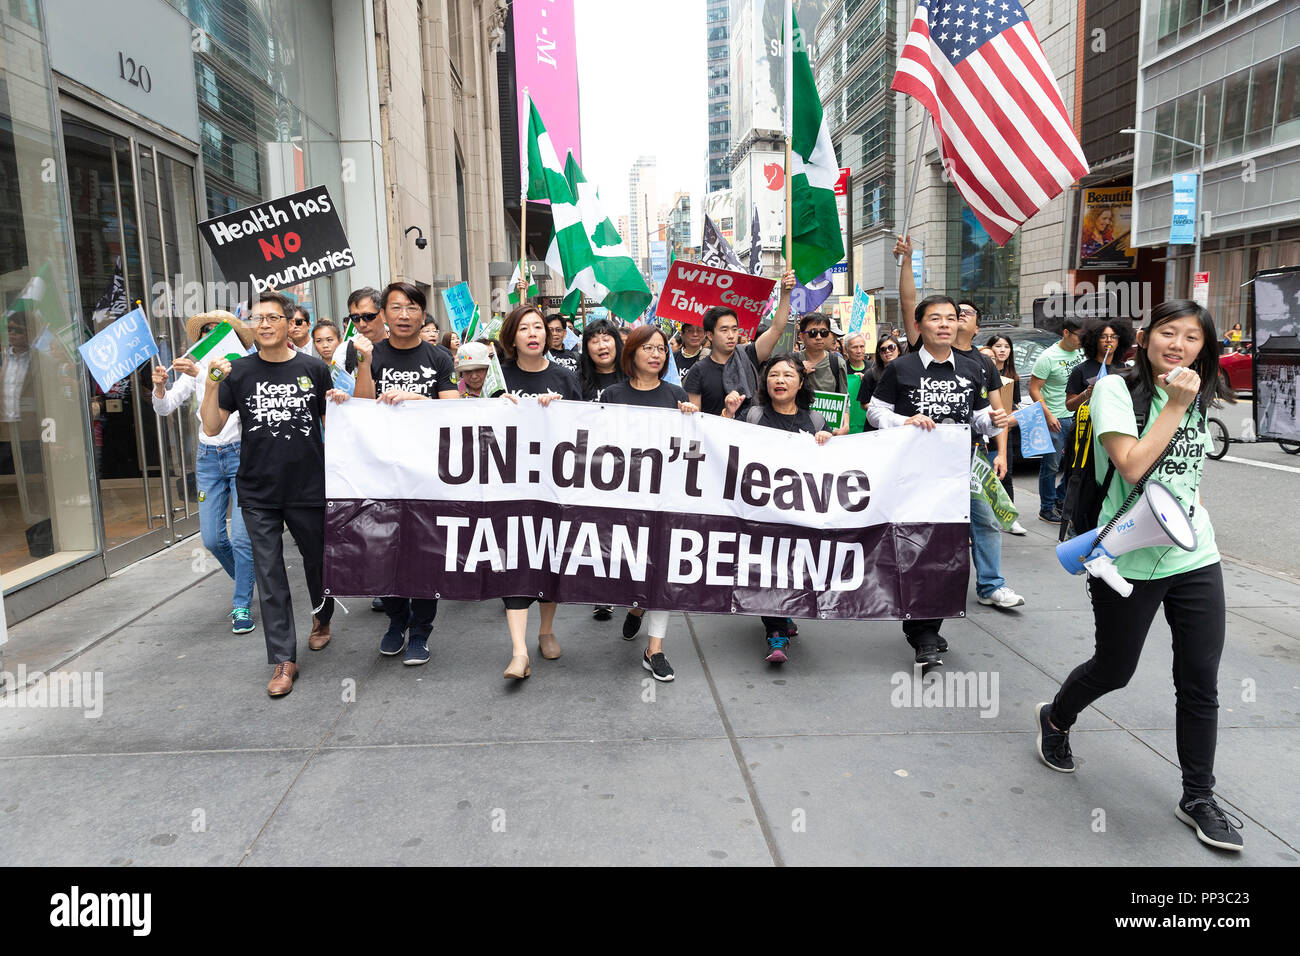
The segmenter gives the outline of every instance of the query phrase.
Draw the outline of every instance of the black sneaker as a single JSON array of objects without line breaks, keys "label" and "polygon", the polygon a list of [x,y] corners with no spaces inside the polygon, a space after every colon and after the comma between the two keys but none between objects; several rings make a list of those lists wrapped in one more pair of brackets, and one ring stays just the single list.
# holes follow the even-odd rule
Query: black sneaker
[{"label": "black sneaker", "polygon": [[634,640],[639,630],[642,618],[629,612],[625,618],[622,629],[622,636],[625,641],[630,641]]},{"label": "black sneaker", "polygon": [[947,641],[940,634],[937,639],[937,649],[941,654],[946,653],[949,649]]},{"label": "black sneaker", "polygon": [[1181,802],[1175,807],[1175,817],[1195,829],[1198,839],[1205,844],[1225,850],[1238,851],[1243,850],[1243,839],[1238,831],[1244,826],[1241,820],[1223,810],[1213,799],[1198,798]]},{"label": "black sneaker", "polygon": [[372,599],[371,609],[375,612],[384,612],[385,609],[382,597],[376,597]]},{"label": "black sneaker", "polygon": [[1067,732],[1062,732],[1052,726],[1049,721],[1050,703],[1044,702],[1038,704],[1036,708],[1037,736],[1036,751],[1041,761],[1054,770],[1064,773],[1073,773],[1075,769]]},{"label": "black sneaker", "polygon": [[407,647],[406,633],[404,629],[391,625],[381,639],[380,653],[386,656],[394,656],[402,652]]},{"label": "black sneaker", "polygon": [[938,634],[925,634],[918,638],[915,647],[915,663],[923,665],[937,666],[943,664],[940,648],[940,638]]},{"label": "black sneaker", "polygon": [[600,621],[608,621],[612,619],[612,610],[610,606],[595,606],[593,609],[593,619]]},{"label": "black sneaker", "polygon": [[427,637],[411,636],[408,641],[403,663],[407,665],[421,665],[427,663],[431,657],[428,647]]},{"label": "black sneaker", "polygon": [[1054,509],[1049,512],[1040,511],[1038,516],[1040,520],[1059,525],[1062,519],[1061,513],[1059,509]]},{"label": "black sneaker", "polygon": [[675,673],[662,652],[650,656],[648,650],[643,653],[642,666],[651,672],[655,680],[663,682],[672,682],[675,678]]}]

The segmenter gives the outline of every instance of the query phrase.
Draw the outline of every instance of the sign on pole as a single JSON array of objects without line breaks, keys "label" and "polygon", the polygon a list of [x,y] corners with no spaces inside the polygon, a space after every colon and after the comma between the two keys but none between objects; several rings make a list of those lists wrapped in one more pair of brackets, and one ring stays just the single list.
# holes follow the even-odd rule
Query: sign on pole
[{"label": "sign on pole", "polygon": [[1195,273],[1193,285],[1193,300],[1203,308],[1208,308],[1208,297],[1209,275],[1209,271],[1205,271]]},{"label": "sign on pole", "polygon": [[1190,244],[1195,242],[1195,230],[1197,173],[1180,173],[1173,176],[1173,197],[1169,244]]},{"label": "sign on pole", "polygon": [[776,280],[679,260],[673,263],[658,301],[656,316],[701,327],[703,314],[713,306],[726,306],[735,310],[740,328],[752,334],[764,316],[766,304],[776,284]]},{"label": "sign on pole", "polygon": [[458,337],[465,338],[465,332],[469,327],[474,316],[476,305],[473,299],[466,281],[447,289],[442,290],[441,294],[448,313]]},{"label": "sign on pole", "polygon": [[322,185],[200,222],[199,228],[226,280],[251,284],[253,294],[292,286],[350,268],[356,263],[334,204],[326,187]]}]

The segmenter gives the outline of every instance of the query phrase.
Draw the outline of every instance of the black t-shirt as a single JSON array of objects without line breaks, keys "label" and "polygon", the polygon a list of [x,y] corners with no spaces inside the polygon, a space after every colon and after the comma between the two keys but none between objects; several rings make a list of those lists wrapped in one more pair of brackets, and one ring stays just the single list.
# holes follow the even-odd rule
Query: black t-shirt
[{"label": "black t-shirt", "polygon": [[703,347],[693,356],[687,357],[681,351],[674,353],[674,358],[679,372],[679,376],[684,377],[690,369],[696,365],[705,356],[705,351]]},{"label": "black t-shirt", "polygon": [[549,361],[561,366],[574,373],[577,374],[578,370],[578,355],[576,351],[563,349],[548,349],[546,355]]},{"label": "black t-shirt", "polygon": [[[559,394],[563,399],[582,400],[581,390],[576,375],[552,362],[539,372],[530,372],[520,369],[514,361],[502,364],[502,373],[505,379],[508,391],[518,397],[535,397],[550,393]],[[496,395],[503,394],[499,390]]]},{"label": "black t-shirt", "polygon": [[656,388],[651,390],[643,390],[633,387],[630,382],[621,382],[608,387],[603,393],[601,401],[605,403],[669,409],[678,409],[678,403],[689,401],[686,392],[679,386],[666,382],[660,381]]},{"label": "black t-shirt", "polygon": [[448,349],[423,341],[409,349],[398,349],[387,339],[375,345],[370,362],[370,373],[374,381],[376,397],[387,391],[396,390],[411,391],[436,400],[440,391],[455,390],[452,381],[455,366]]},{"label": "black t-shirt", "polygon": [[886,366],[874,393],[874,397],[893,406],[895,412],[905,417],[923,413],[937,423],[971,424],[973,413],[990,405],[983,388],[986,373],[981,366],[955,351],[945,362],[932,361],[928,367],[923,366],[921,352],[910,352],[894,360]]},{"label": "black t-shirt", "polygon": [[[711,356],[695,363],[687,373],[683,381],[683,388],[689,394],[699,394],[701,398],[700,411],[709,414],[720,415],[725,407],[726,391],[723,384],[723,373],[724,365],[717,362]],[[757,368],[759,364],[755,345],[751,343],[739,346],[736,350],[736,360],[748,360]]]},{"label": "black t-shirt", "polygon": [[752,405],[745,418],[750,423],[792,432],[801,432],[813,434],[825,429],[825,420],[821,415],[799,407],[793,415],[778,414],[770,405]]},{"label": "black t-shirt", "polygon": [[594,386],[583,384],[583,398],[588,401],[600,401],[606,389],[626,380],[622,372],[617,369],[607,373],[594,372]]},{"label": "black t-shirt", "polygon": [[[1101,369],[1101,363],[1094,359],[1088,359],[1076,366],[1071,372],[1066,385],[1066,396],[1082,394],[1090,384],[1089,379],[1095,379]],[[1121,374],[1127,370],[1124,366],[1113,363],[1107,367],[1107,374]]]},{"label": "black t-shirt", "polygon": [[235,360],[228,376],[219,385],[219,406],[226,411],[239,413],[241,429],[241,452],[236,484],[240,506],[258,508],[323,507],[325,498],[324,453],[321,424],[326,410],[326,393],[333,386],[327,365],[318,358],[295,352],[287,362],[268,362],[257,354]]}]

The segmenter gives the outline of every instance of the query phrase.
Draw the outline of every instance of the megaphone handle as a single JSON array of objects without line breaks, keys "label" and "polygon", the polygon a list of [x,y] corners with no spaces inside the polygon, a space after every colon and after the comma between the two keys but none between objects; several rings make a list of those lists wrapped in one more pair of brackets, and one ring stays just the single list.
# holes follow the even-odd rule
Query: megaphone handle
[{"label": "megaphone handle", "polygon": [[1133,591],[1133,585],[1119,573],[1112,560],[1108,557],[1103,556],[1086,563],[1085,568],[1090,575],[1103,581],[1121,597],[1130,597]]}]

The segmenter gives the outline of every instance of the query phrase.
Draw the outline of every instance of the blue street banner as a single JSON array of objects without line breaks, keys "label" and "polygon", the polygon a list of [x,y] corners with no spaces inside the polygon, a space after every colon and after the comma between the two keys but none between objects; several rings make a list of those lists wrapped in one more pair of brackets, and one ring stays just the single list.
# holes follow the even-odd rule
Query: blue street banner
[{"label": "blue street banner", "polygon": [[141,308],[137,308],[111,323],[78,349],[88,369],[104,392],[110,391],[115,384],[128,376],[142,364],[158,354],[158,347],[152,335],[147,317]]},{"label": "blue street banner", "polygon": [[1035,457],[1054,452],[1054,445],[1041,403],[1035,403],[1014,412],[1019,427],[1021,442],[1021,456],[1025,458]]},{"label": "blue street banner", "polygon": [[472,322],[476,308],[467,282],[463,282],[441,292],[447,311],[458,337],[465,338],[465,332]]},{"label": "blue street banner", "polygon": [[924,252],[920,250],[914,250],[912,253],[912,270],[914,282],[916,289],[920,290],[923,286],[924,264]]},{"label": "blue street banner", "polygon": [[1180,173],[1173,176],[1173,197],[1169,240],[1169,244],[1193,244],[1195,240],[1197,173]]},{"label": "blue street banner", "polygon": [[667,242],[650,241],[651,279],[661,290],[668,275],[668,263],[667,258],[668,246]]}]

